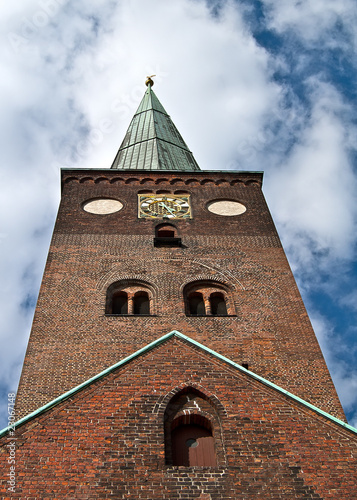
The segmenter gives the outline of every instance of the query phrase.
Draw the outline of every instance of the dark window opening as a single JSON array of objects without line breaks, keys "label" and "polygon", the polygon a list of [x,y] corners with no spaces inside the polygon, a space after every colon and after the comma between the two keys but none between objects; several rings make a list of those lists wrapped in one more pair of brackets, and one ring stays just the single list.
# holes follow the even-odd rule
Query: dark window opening
[{"label": "dark window opening", "polygon": [[176,227],[170,224],[163,224],[165,225],[160,225],[155,228],[154,247],[181,247],[181,238],[178,237]]},{"label": "dark window opening", "polygon": [[125,292],[118,292],[113,294],[112,301],[112,314],[120,314],[118,315],[128,314],[128,300],[127,293]]},{"label": "dark window opening", "polygon": [[186,316],[212,316],[216,317],[233,316],[235,315],[234,303],[230,293],[225,286],[220,283],[212,281],[200,281],[192,282],[183,287],[183,292]]},{"label": "dark window opening", "polygon": [[134,295],[133,304],[133,311],[134,315],[149,315],[150,313],[150,304],[148,294],[145,292],[138,292]]},{"label": "dark window opening", "polygon": [[106,296],[105,311],[106,315],[122,316],[145,315],[151,315],[153,310],[155,309],[152,291],[151,291],[147,283],[141,283],[135,280],[123,280],[114,283],[108,287]]},{"label": "dark window opening", "polygon": [[163,237],[166,238],[174,238],[175,236],[175,231],[173,230],[168,230],[162,229],[157,232],[157,236],[161,238]]},{"label": "dark window opening", "polygon": [[203,298],[202,294],[198,292],[195,292],[190,294],[188,298],[189,314],[192,315],[204,315],[206,314],[204,301]]},{"label": "dark window opening", "polygon": [[211,314],[215,316],[223,316],[227,315],[227,310],[226,303],[224,297],[222,293],[213,293],[215,294],[211,294],[210,299],[211,310]]}]

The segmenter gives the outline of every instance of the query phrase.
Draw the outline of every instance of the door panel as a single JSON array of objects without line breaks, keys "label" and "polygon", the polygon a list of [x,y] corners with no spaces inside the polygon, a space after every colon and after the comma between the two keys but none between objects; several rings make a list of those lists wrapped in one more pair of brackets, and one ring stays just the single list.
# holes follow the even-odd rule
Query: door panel
[{"label": "door panel", "polygon": [[214,439],[210,431],[198,425],[192,425],[181,425],[174,429],[172,433],[172,445],[173,465],[198,466],[216,466],[216,459],[214,445]]}]

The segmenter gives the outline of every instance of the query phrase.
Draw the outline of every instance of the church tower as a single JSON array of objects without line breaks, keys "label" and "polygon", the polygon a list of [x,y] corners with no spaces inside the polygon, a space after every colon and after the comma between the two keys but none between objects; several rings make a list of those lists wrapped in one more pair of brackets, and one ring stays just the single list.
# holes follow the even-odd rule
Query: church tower
[{"label": "church tower", "polygon": [[[20,497],[77,498],[217,499],[240,498],[348,498],[356,484],[356,430],[348,425],[262,192],[263,172],[202,170],[152,89],[153,81],[148,77],[146,91],[110,169],[61,169],[62,196],[17,395],[18,489]],[[9,428],[0,433],[1,444],[5,447]]]}]

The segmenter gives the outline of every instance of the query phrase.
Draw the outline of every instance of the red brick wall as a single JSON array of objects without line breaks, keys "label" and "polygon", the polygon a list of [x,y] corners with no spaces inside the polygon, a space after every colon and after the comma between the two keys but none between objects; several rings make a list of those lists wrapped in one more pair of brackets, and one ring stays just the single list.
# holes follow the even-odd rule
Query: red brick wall
[{"label": "red brick wall", "polygon": [[[332,414],[344,418],[342,409],[261,191],[261,173],[221,173],[205,172],[185,173],[123,172],[103,170],[86,170],[63,171],[63,194],[37,307],[18,394],[18,411],[25,414],[82,382],[169,331],[176,329],[237,362],[249,364],[250,369]],[[193,219],[174,221],[183,244],[182,248],[154,248],[155,226],[163,220],[137,219],[137,193],[143,190],[191,193]],[[153,288],[155,317],[105,317],[106,289],[116,280],[133,278],[149,282]],[[182,290],[191,280],[215,280],[225,285],[233,302],[235,317],[186,317]],[[83,202],[95,197],[110,197],[120,200],[125,206],[120,212],[103,216],[90,214],[81,209]],[[205,207],[209,201],[223,198],[237,200],[247,206],[247,211],[240,216],[224,217],[212,214]]]},{"label": "red brick wall", "polygon": [[[16,430],[16,494],[6,495],[6,484],[1,483],[2,498],[42,498],[93,499],[97,498],[170,499],[258,499],[320,499],[350,500],[357,497],[356,464],[357,439],[354,433],[281,394],[183,341],[175,337],[105,377]],[[164,424],[165,409],[174,395],[186,386],[194,387],[206,397],[212,409],[191,405],[192,411],[214,412],[219,422],[221,445],[217,447],[218,468],[173,467],[165,465]],[[0,439],[1,470],[7,473],[7,437]]]}]

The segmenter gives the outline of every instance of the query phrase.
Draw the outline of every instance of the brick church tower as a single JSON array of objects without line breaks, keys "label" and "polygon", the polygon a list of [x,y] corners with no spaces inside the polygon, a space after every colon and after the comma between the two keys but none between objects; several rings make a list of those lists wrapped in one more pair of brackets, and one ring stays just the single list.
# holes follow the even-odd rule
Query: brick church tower
[{"label": "brick church tower", "polygon": [[317,498],[349,499],[357,496],[356,475],[357,430],[346,424],[344,414],[261,190],[263,174],[257,171],[202,171],[152,89],[153,82],[148,78],[147,89],[110,169],[62,169],[62,197],[43,279],[16,400],[18,418],[14,438],[10,427],[0,432],[0,457],[6,474],[9,440],[16,439],[16,487],[9,494],[10,481],[1,485],[3,498],[71,498],[196,499]]}]

